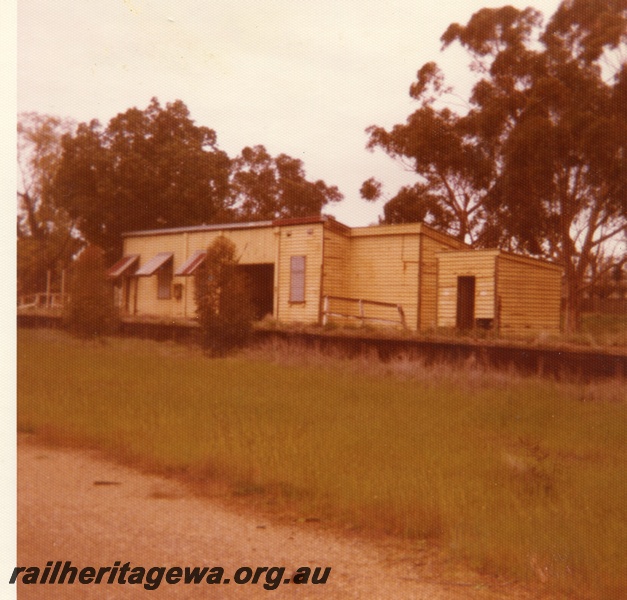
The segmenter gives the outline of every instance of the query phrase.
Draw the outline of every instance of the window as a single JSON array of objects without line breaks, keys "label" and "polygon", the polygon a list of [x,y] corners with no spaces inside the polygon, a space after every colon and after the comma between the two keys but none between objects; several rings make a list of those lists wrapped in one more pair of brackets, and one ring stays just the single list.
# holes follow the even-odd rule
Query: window
[{"label": "window", "polygon": [[172,261],[167,261],[157,272],[157,287],[158,285],[157,296],[158,299],[171,299],[171,285],[173,277]]},{"label": "window", "polygon": [[290,263],[290,302],[305,302],[305,276],[306,256],[292,256]]}]

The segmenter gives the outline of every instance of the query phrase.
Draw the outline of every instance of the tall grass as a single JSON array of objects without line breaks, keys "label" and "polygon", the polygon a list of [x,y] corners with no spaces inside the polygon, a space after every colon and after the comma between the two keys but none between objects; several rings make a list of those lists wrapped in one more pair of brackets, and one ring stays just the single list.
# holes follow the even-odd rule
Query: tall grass
[{"label": "tall grass", "polygon": [[80,342],[55,333],[20,331],[18,345],[18,426],[24,431],[55,430],[65,437],[81,439],[164,469],[177,471],[195,479],[220,478],[230,483],[235,494],[250,494],[324,520],[413,539],[437,539],[451,556],[466,561],[481,571],[527,580],[583,598],[621,598],[627,591],[627,489],[626,480],[627,382],[617,381],[585,387],[443,366],[428,369],[405,360],[385,365],[366,358],[350,362],[276,347],[234,358],[214,359],[170,344],[113,339],[104,344]]}]

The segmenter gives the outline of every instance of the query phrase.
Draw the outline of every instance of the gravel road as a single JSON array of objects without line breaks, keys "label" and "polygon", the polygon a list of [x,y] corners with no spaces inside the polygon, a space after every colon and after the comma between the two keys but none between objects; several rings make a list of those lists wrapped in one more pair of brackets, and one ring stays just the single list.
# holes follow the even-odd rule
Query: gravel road
[{"label": "gravel road", "polygon": [[[480,600],[500,598],[524,599],[528,596],[509,588],[498,588],[469,575],[469,581],[443,581],[442,569],[433,564],[433,552],[405,549],[394,541],[368,542],[354,535],[328,532],[320,524],[267,518],[235,502],[231,507],[226,498],[197,497],[177,481],[141,473],[107,460],[94,451],[58,449],[39,445],[25,435],[18,439],[18,566],[45,568],[47,561],[71,561],[78,569],[130,563],[130,567],[223,567],[230,584],[206,585],[168,584],[163,580],[157,589],[150,591],[137,584],[44,584],[18,585],[18,599],[133,598],[302,599],[315,598],[346,599]],[[326,584],[314,585],[281,584],[274,590],[264,590],[265,573],[261,574],[258,584],[238,584],[233,580],[237,569],[244,567],[286,567],[282,579],[291,578],[299,567],[332,567]]]}]

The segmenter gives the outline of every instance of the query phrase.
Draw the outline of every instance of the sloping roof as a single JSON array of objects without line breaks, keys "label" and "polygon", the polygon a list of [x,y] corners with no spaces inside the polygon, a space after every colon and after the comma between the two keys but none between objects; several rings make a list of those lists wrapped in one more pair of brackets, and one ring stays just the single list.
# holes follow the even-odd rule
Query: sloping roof
[{"label": "sloping roof", "polygon": [[351,228],[343,224],[330,215],[316,215],[308,217],[282,218],[278,219],[246,222],[220,223],[157,229],[128,231],[122,234],[123,237],[132,237],[171,234],[229,230],[248,229],[289,226],[321,223],[333,228],[337,228],[343,232],[348,232]]},{"label": "sloping roof", "polygon": [[139,255],[137,254],[130,255],[124,256],[111,267],[107,271],[107,275],[112,278],[117,278],[123,275],[133,267],[134,267],[139,259]]},{"label": "sloping roof", "polygon": [[172,252],[161,252],[156,255],[140,268],[136,271],[135,276],[151,276],[162,267],[170,260],[174,257]]},{"label": "sloping roof", "polygon": [[273,225],[273,221],[258,221],[256,222],[241,222],[221,224],[210,224],[194,226],[187,226],[171,228],[131,231],[123,233],[121,237],[130,237],[169,234],[175,234],[189,232],[195,232],[245,229],[269,227]]},{"label": "sloping roof", "polygon": [[471,248],[470,247],[457,250],[442,250],[436,253],[436,257],[444,256],[457,257],[490,255],[521,262],[538,267],[543,267],[556,270],[563,271],[563,267],[551,261],[544,259],[509,252],[495,248]]},{"label": "sloping roof", "polygon": [[206,250],[197,250],[183,263],[175,273],[175,276],[189,276],[193,274],[196,269],[204,260],[206,256]]}]

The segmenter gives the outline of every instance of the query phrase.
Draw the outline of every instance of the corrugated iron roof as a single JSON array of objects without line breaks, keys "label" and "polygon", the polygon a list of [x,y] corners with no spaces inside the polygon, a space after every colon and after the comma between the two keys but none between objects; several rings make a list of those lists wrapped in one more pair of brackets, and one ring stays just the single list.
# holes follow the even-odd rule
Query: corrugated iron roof
[{"label": "corrugated iron roof", "polygon": [[121,237],[128,237],[145,236],[167,234],[175,234],[189,232],[216,231],[225,230],[248,229],[282,226],[288,226],[308,224],[323,223],[328,226],[340,229],[344,232],[348,232],[351,228],[339,222],[331,215],[316,215],[308,217],[285,218],[270,220],[247,222],[239,222],[215,224],[208,224],[157,229],[128,231],[123,233]]},{"label": "corrugated iron roof", "polygon": [[145,264],[136,271],[135,276],[151,276],[168,262],[168,260],[171,260],[173,256],[173,252],[161,252],[157,254]]},{"label": "corrugated iron roof", "polygon": [[314,216],[304,217],[282,218],[276,219],[272,222],[274,226],[284,227],[293,226],[315,224],[323,224],[327,228],[343,234],[348,234],[351,230],[351,228],[336,220],[335,216],[329,215],[318,215]]},{"label": "corrugated iron roof", "polygon": [[131,231],[123,233],[121,237],[138,236],[179,233],[222,230],[239,229],[260,228],[272,226],[274,221],[269,221],[246,222],[242,222],[222,224],[209,224],[194,226],[187,226],[171,228]]},{"label": "corrugated iron roof", "polygon": [[124,256],[111,267],[107,271],[107,275],[112,278],[117,278],[121,276],[134,267],[139,259],[139,255],[137,254],[130,255]]},{"label": "corrugated iron roof", "polygon": [[175,273],[176,276],[191,276],[199,265],[203,262],[206,256],[206,250],[197,250],[185,261]]}]

